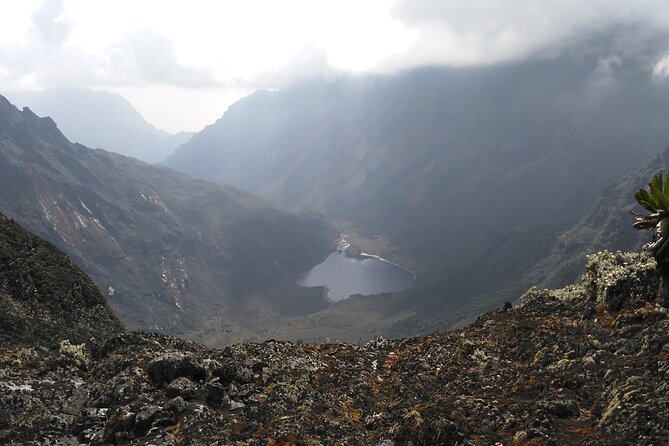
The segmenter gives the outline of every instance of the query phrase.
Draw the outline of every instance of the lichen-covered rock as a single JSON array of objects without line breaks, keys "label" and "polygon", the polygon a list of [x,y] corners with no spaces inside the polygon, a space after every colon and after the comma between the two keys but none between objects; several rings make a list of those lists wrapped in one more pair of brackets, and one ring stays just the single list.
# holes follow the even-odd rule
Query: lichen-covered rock
[{"label": "lichen-covered rock", "polygon": [[655,260],[649,255],[645,253],[627,253],[603,251],[589,256],[582,280],[589,297],[593,300],[604,304],[609,311],[617,311],[625,307],[629,308],[643,306],[645,302],[654,302],[657,298],[657,293],[660,281],[660,277],[657,271]]}]

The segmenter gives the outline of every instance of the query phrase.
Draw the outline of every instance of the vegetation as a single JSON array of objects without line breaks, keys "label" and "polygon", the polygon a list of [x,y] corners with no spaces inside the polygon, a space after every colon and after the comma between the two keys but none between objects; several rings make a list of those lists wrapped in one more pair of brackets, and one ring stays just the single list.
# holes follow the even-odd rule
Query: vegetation
[{"label": "vegetation", "polygon": [[647,190],[642,188],[634,196],[639,205],[651,213],[647,215],[641,215],[632,211],[635,218],[634,228],[641,230],[655,230],[653,241],[645,246],[646,251],[650,251],[657,262],[657,266],[662,278],[660,294],[660,302],[666,307],[669,303],[669,253],[667,240],[669,236],[669,173],[664,181],[662,170],[652,177]]}]

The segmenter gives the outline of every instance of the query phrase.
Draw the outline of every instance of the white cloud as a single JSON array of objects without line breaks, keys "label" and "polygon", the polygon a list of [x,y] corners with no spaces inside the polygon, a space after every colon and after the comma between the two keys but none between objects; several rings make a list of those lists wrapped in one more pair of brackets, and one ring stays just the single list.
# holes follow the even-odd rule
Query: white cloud
[{"label": "white cloud", "polygon": [[248,80],[240,79],[235,83],[241,87],[260,88],[284,88],[294,84],[313,79],[319,79],[332,80],[342,71],[333,67],[329,62],[326,52],[322,48],[306,47],[302,51],[292,58],[284,65],[269,71],[262,72]]},{"label": "white cloud", "polygon": [[150,32],[136,32],[125,36],[121,41],[108,48],[98,56],[92,58],[93,76],[99,84],[128,86],[133,85],[137,86],[146,85],[170,85],[189,88],[200,88],[221,86],[221,82],[217,81],[208,67],[192,67],[183,65],[178,62],[174,46],[169,37]]},{"label": "white cloud", "polygon": [[[239,0],[235,1],[201,0],[158,2],[146,0],[23,0],[19,2],[4,1],[0,21],[0,88],[86,87],[119,91],[150,115],[158,117],[157,125],[174,131],[184,113],[175,113],[169,118],[164,103],[186,104],[193,112],[185,129],[199,128],[211,120],[213,106],[221,106],[216,115],[220,117],[231,100],[250,88],[279,88],[313,77],[329,78],[343,72],[387,72],[424,65],[470,65],[522,59],[565,40],[575,39],[582,30],[598,29],[612,23],[635,22],[669,31],[669,8],[666,0],[286,0]],[[613,59],[602,61],[594,76],[613,78],[619,68]],[[611,49],[610,54],[625,62],[635,43],[622,38],[619,47]],[[656,78],[665,77],[667,63],[652,57],[647,63]]]},{"label": "white cloud", "polygon": [[405,24],[418,32],[419,36],[409,50],[401,56],[386,61],[386,68],[401,68],[429,64],[445,64],[462,65],[485,64],[524,58],[543,48],[571,38],[585,30],[596,30],[612,24],[641,22],[665,29],[669,26],[669,9],[666,0],[545,0],[469,0],[465,2],[457,0],[398,0],[393,11],[394,16]]},{"label": "white cloud", "polygon": [[72,21],[67,16],[64,9],[63,0],[46,0],[31,14],[31,19],[41,39],[49,45],[59,46],[67,39],[74,25]]},{"label": "white cloud", "polygon": [[669,54],[667,54],[656,63],[653,68],[653,78],[658,81],[663,80],[669,80]]},{"label": "white cloud", "polygon": [[89,87],[167,85],[190,88],[207,88],[221,85],[209,67],[197,67],[184,65],[178,61],[175,48],[169,37],[150,31],[138,31],[122,35],[116,42],[86,53],[79,42],[73,42],[69,37],[75,27],[75,22],[68,17],[62,0],[45,0],[31,15],[32,24],[24,42],[0,43],[0,77],[4,88],[42,88],[70,86]]}]

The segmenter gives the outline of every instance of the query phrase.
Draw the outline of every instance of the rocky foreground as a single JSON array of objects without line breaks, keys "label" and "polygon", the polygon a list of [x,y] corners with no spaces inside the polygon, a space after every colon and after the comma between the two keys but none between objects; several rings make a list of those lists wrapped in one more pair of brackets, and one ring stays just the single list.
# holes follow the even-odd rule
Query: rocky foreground
[{"label": "rocky foreground", "polygon": [[[665,445],[669,436],[669,313],[655,304],[658,280],[653,259],[638,254],[602,253],[591,256],[581,283],[559,291],[530,289],[519,305],[488,313],[464,329],[421,337],[393,340],[379,339],[362,346],[343,344],[305,344],[275,341],[231,346],[220,351],[172,337],[120,330],[115,319],[92,334],[83,314],[81,332],[67,309],[73,294],[49,295],[54,302],[64,302],[60,311],[46,305],[40,314],[39,303],[11,284],[21,280],[39,291],[42,281],[18,275],[9,264],[6,244],[1,264],[0,289],[5,315],[17,308],[31,308],[14,318],[25,321],[47,320],[49,328],[68,318],[62,332],[76,341],[49,331],[46,336],[36,336],[28,330],[0,330],[0,444],[306,445]],[[98,302],[94,309],[96,318],[102,313]]]}]

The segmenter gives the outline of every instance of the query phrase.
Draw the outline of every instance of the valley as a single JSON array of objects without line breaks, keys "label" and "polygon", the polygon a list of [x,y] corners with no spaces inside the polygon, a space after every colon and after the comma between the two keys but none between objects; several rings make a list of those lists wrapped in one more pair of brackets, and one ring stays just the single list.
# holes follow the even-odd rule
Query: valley
[{"label": "valley", "polygon": [[[0,209],[67,251],[96,281],[126,325],[171,333],[216,345],[272,338],[313,341],[334,340],[357,342],[379,336],[409,336],[457,326],[522,294],[532,284],[561,286],[576,279],[584,255],[600,248],[621,249],[634,247],[627,239],[602,243],[592,238],[604,212],[593,206],[621,176],[640,167],[669,140],[669,123],[656,117],[669,115],[669,92],[651,78],[645,61],[655,56],[662,33],[640,38],[634,26],[595,34],[554,56],[487,67],[455,68],[425,67],[388,76],[341,76],[332,81],[308,82],[278,91],[258,91],[234,104],[218,121],[191,137],[161,164],[151,165],[123,156],[70,143],[54,121],[4,103]],[[391,270],[386,277],[400,284],[361,289],[364,296],[340,297],[360,290],[335,291],[328,299],[323,287],[300,287],[297,281],[332,253],[339,233],[346,233],[349,241],[362,252],[379,256],[415,273],[411,286]],[[630,35],[644,51],[629,52],[615,76],[615,88],[596,86],[598,62]],[[306,283],[326,286],[333,290],[354,280],[339,274]],[[77,97],[92,98],[89,93],[75,91]],[[616,216],[615,225],[624,226],[624,218]]]},{"label": "valley", "polygon": [[0,445],[247,446],[659,446],[669,439],[669,11],[662,0],[513,2],[437,0],[332,1],[111,1],[36,0],[3,3],[0,15]]},{"label": "valley", "polygon": [[218,318],[243,327],[242,340],[276,317],[299,317],[328,307],[321,289],[304,289],[294,283],[299,275],[326,257],[334,248],[338,235],[327,221],[315,214],[282,212],[267,202],[232,187],[217,185],[194,179],[162,166],[154,166],[123,156],[70,143],[50,118],[40,118],[26,108],[21,112],[0,96],[0,210],[64,250],[91,275],[123,322],[129,327],[175,334],[197,333],[207,321]]},{"label": "valley", "polygon": [[[651,63],[663,57],[666,33],[655,29],[646,33],[631,24],[586,34],[555,51],[549,48],[519,62],[473,67],[424,67],[387,76],[340,76],[331,81],[314,80],[277,91],[258,91],[232,105],[219,120],[203,129],[166,159],[165,164],[202,179],[233,184],[291,210],[310,209],[337,223],[339,231],[359,234],[358,246],[417,272],[416,285],[386,301],[384,311],[400,319],[382,332],[389,336],[410,335],[458,325],[480,313],[515,298],[532,284],[564,285],[575,279],[580,268],[567,269],[545,260],[565,241],[562,235],[588,216],[594,201],[622,176],[641,167],[669,141],[669,90],[652,76]],[[600,66],[614,53],[622,62],[606,73]],[[360,312],[351,301],[341,302],[340,311]]]}]

